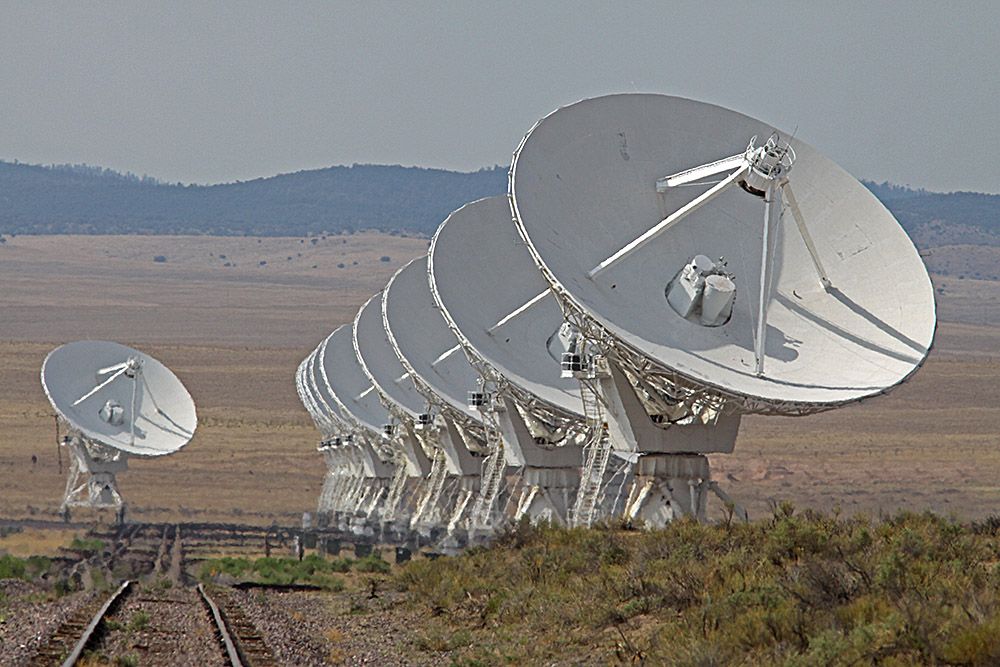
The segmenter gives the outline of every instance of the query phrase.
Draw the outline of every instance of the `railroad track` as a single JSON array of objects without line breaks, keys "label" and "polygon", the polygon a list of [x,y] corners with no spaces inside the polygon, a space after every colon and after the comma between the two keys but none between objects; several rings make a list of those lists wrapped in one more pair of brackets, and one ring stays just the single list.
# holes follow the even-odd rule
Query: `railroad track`
[{"label": "railroad track", "polygon": [[[161,637],[158,646],[144,645],[143,664],[172,664],[178,657],[191,661],[190,642],[194,641],[204,643],[207,637],[212,637],[211,646],[199,646],[206,659],[204,664],[223,664],[235,667],[265,667],[279,664],[260,633],[237,602],[220,590],[220,598],[225,600],[224,604],[215,601],[200,583],[197,588],[197,596],[207,615],[198,614],[193,589],[176,592],[173,598],[165,598],[148,592],[139,593],[140,583],[130,580],[123,583],[94,610],[94,604],[87,605],[68,618],[38,651],[29,663],[33,667],[57,665],[72,667],[90,652],[103,653],[109,648],[103,644],[111,633],[109,627],[119,628],[123,623],[110,623],[111,617],[120,612],[126,604],[134,604],[145,610],[164,604],[181,607],[180,613],[195,623],[194,616],[211,625],[210,633],[203,630],[185,638],[187,643],[171,633],[169,628],[151,628],[150,632]],[[176,636],[183,631],[174,629]]]},{"label": "railroad track", "polygon": [[219,605],[208,593],[202,584],[198,584],[197,590],[206,609],[214,625],[214,631],[229,663],[234,667],[252,666],[257,667],[269,666],[278,664],[273,654],[264,641],[256,627],[247,617],[240,606],[227,597],[225,607]]},{"label": "railroad track", "polygon": [[29,665],[41,667],[48,667],[55,664],[61,664],[65,667],[74,666],[86,650],[92,646],[99,637],[104,620],[111,611],[122,603],[124,599],[133,589],[135,582],[128,580],[119,586],[88,620],[89,611],[92,605],[79,610],[63,623],[44,646],[42,646]]},{"label": "railroad track", "polygon": [[257,616],[262,612],[239,592],[225,587],[190,587],[194,580],[185,570],[199,564],[203,553],[213,554],[220,546],[228,550],[247,549],[252,553],[269,543],[274,548],[287,548],[287,536],[274,530],[222,525],[157,524],[131,524],[112,531],[88,533],[89,539],[101,539],[106,546],[79,559],[73,567],[77,582],[126,581],[109,594],[79,593],[66,601],[67,614],[51,619],[51,624],[39,638],[42,643],[27,660],[30,665],[73,665],[86,660],[111,661],[128,658],[145,665],[195,664],[209,667],[220,664],[263,666],[279,664],[276,651],[286,651],[284,630],[278,630],[278,640],[268,635],[267,642],[257,624],[274,634],[273,624]]}]

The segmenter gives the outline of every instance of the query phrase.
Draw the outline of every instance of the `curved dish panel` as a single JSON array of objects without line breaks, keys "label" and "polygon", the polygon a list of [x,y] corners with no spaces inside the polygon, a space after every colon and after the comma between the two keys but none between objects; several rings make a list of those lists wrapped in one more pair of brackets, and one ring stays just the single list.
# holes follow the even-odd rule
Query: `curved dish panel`
[{"label": "curved dish panel", "polygon": [[[530,131],[515,154],[511,170],[511,204],[515,222],[536,261],[561,298],[634,353],[696,385],[714,389],[722,395],[770,406],[772,410],[823,409],[881,393],[905,380],[921,365],[931,347],[936,323],[933,289],[921,258],[896,220],[862,184],[807,144],[778,133],[792,148],[796,157],[786,179],[833,288],[824,290],[803,234],[798,231],[787,195],[774,208],[769,265],[773,267],[768,291],[762,374],[758,372],[755,349],[763,255],[763,199],[742,187],[729,188],[595,276],[596,268],[726,178],[726,172],[658,192],[659,179],[744,152],[753,136],[760,145],[776,132],[763,122],[714,105],[664,95],[624,94],[585,100],[553,112]],[[731,316],[722,326],[704,326],[681,316],[667,303],[666,292],[681,270],[697,255],[725,259],[737,290]]]},{"label": "curved dish panel", "polygon": [[389,341],[383,322],[381,307],[381,291],[362,306],[354,322],[354,345],[363,370],[379,392],[397,406],[413,417],[426,411],[426,399],[417,392],[407,370],[403,367]]},{"label": "curved dish panel", "polygon": [[507,197],[485,198],[466,205],[451,214],[434,235],[429,256],[431,287],[439,305],[453,329],[477,354],[518,387],[567,415],[583,416],[578,380],[560,378],[560,349],[554,339],[564,319],[558,303],[511,223]]},{"label": "curved dish panel", "polygon": [[384,425],[390,422],[388,411],[382,406],[374,387],[362,368],[355,352],[352,338],[353,330],[351,325],[343,325],[334,331],[321,355],[322,372],[331,395],[338,405],[342,414],[351,418],[360,426],[366,428],[375,434],[380,434]]},{"label": "curved dish panel", "polygon": [[479,374],[469,362],[453,332],[449,327],[434,299],[428,281],[428,258],[424,256],[411,261],[397,272],[385,289],[382,302],[384,325],[398,357],[408,371],[414,374],[450,406],[476,422],[482,421],[478,412],[468,407],[467,392],[478,387]]},{"label": "curved dish panel", "polygon": [[135,456],[154,457],[175,453],[190,441],[198,424],[193,400],[179,379],[159,361],[141,351],[109,341],[77,341],[60,346],[48,354],[42,366],[41,379],[46,394],[58,414],[87,438]]}]

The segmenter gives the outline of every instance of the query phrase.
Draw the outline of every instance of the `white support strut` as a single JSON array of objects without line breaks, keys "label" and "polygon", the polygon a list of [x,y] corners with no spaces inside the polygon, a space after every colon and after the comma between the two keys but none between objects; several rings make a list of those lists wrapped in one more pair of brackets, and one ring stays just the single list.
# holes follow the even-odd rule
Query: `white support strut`
[{"label": "white support strut", "polygon": [[118,370],[112,375],[72,403],[74,407],[78,405],[101,390],[127,371],[129,366],[126,364],[122,364]]},{"label": "white support strut", "polygon": [[762,239],[762,248],[760,278],[760,285],[755,342],[755,371],[758,376],[762,376],[764,371],[764,359],[765,355],[767,308],[770,296],[770,269],[771,265],[770,236],[770,219],[772,202],[776,188],[772,185],[767,188],[764,199],[764,217]]},{"label": "white support strut", "polygon": [[690,183],[695,181],[740,167],[746,160],[746,151],[738,154],[667,176],[657,180],[656,185],[657,192],[665,192],[669,189]]},{"label": "white support strut", "polygon": [[721,194],[735,183],[747,173],[749,165],[745,163],[741,167],[732,173],[719,183],[681,207],[638,237],[604,260],[588,272],[588,277],[592,279],[624,258],[633,253],[669,229],[690,214],[694,212]]},{"label": "white support strut", "polygon": [[529,300],[525,303],[502,318],[487,330],[490,334],[527,310],[540,301],[549,294],[549,290],[546,289]]},{"label": "white support strut", "polygon": [[822,263],[815,245],[806,225],[789,180],[785,178],[781,184],[781,191],[783,199],[787,204],[792,213],[797,228],[805,244],[820,279],[821,284],[825,290],[830,290],[832,284]]}]

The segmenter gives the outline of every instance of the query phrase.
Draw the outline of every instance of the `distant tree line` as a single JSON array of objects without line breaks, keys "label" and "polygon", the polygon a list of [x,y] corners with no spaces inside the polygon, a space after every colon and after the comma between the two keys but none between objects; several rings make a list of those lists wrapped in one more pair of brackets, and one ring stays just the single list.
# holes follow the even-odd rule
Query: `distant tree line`
[{"label": "distant tree line", "polygon": [[[496,166],[469,173],[413,167],[378,165],[338,166],[212,186],[170,184],[154,179],[88,165],[39,166],[0,161],[0,234],[173,234],[303,236],[372,230],[428,237],[451,211],[470,201],[507,192],[507,167]],[[1000,236],[1000,196],[968,192],[934,193],[886,183],[864,183],[892,211],[909,232],[931,222],[978,228],[987,234]]]},{"label": "distant tree line", "polygon": [[469,201],[506,192],[507,168],[495,167],[467,173],[411,167],[374,165],[338,166],[228,184],[207,186],[172,184],[86,165],[39,166],[0,162],[0,234],[180,234],[300,236],[373,230],[423,236],[430,235],[451,211]]},{"label": "distant tree line", "polygon": [[878,184],[865,182],[866,186],[878,197],[908,231],[912,231],[923,225],[935,222],[972,227],[993,235],[1000,235],[1000,195],[969,192],[933,193],[922,189],[916,190],[887,183]]}]

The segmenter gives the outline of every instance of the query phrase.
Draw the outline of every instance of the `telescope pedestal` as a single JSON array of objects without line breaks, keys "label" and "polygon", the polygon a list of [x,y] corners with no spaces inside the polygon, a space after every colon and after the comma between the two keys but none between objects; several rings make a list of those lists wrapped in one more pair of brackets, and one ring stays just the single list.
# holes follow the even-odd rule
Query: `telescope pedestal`
[{"label": "telescope pedestal", "polygon": [[[462,521],[467,503],[466,491],[471,489],[474,495],[479,493],[479,478],[482,468],[482,458],[471,453],[460,431],[451,419],[438,414],[431,438],[437,450],[427,481],[427,485],[414,514],[412,526],[426,532],[432,527],[444,524],[457,526]],[[444,493],[445,486],[458,486],[449,499]]]},{"label": "telescope pedestal", "polygon": [[525,467],[521,483],[521,491],[514,517],[515,524],[526,515],[532,523],[547,521],[557,525],[568,525],[569,510],[579,487],[580,476],[578,468],[551,468]]},{"label": "telescope pedestal", "polygon": [[640,519],[652,527],[659,527],[681,517],[692,517],[699,521],[705,521],[708,493],[711,484],[709,462],[705,455],[650,454],[642,456],[636,464],[635,477],[624,511],[625,518],[632,520]]},{"label": "telescope pedestal", "polygon": [[580,466],[583,459],[583,448],[576,444],[570,444],[546,447],[537,443],[524,419],[514,403],[508,396],[503,395],[495,412],[506,447],[507,464],[522,468],[521,489],[513,520],[517,522],[527,515],[532,522],[549,521],[561,525],[568,525],[569,509],[580,485]]},{"label": "telescope pedestal", "polygon": [[[732,502],[711,479],[709,463],[705,453],[731,453],[734,448],[741,418],[739,414],[716,413],[708,424],[697,417],[689,420],[694,423],[657,424],[649,414],[622,370],[602,358],[596,361],[596,382],[613,446],[618,450],[640,455],[634,470],[635,476],[624,511],[624,517],[633,520],[640,519],[652,527],[660,527],[673,520],[687,516],[700,521],[706,521],[708,493],[712,491],[726,503]],[[737,513],[745,518],[745,511],[734,504]]]},{"label": "telescope pedestal", "polygon": [[88,507],[94,509],[112,508],[116,510],[118,522],[124,517],[125,505],[117,486],[116,474],[127,469],[127,457],[123,452],[105,447],[97,443],[88,442],[78,435],[69,435],[61,444],[70,451],[70,470],[60,512],[68,520],[70,507]]},{"label": "telescope pedestal", "polygon": [[355,534],[374,535],[374,531],[370,524],[377,521],[382,502],[387,494],[393,475],[396,470],[393,464],[382,460],[380,455],[369,442],[356,438],[353,445],[353,455],[357,458],[359,473],[353,482],[349,484],[342,499],[347,519],[348,528]]}]

